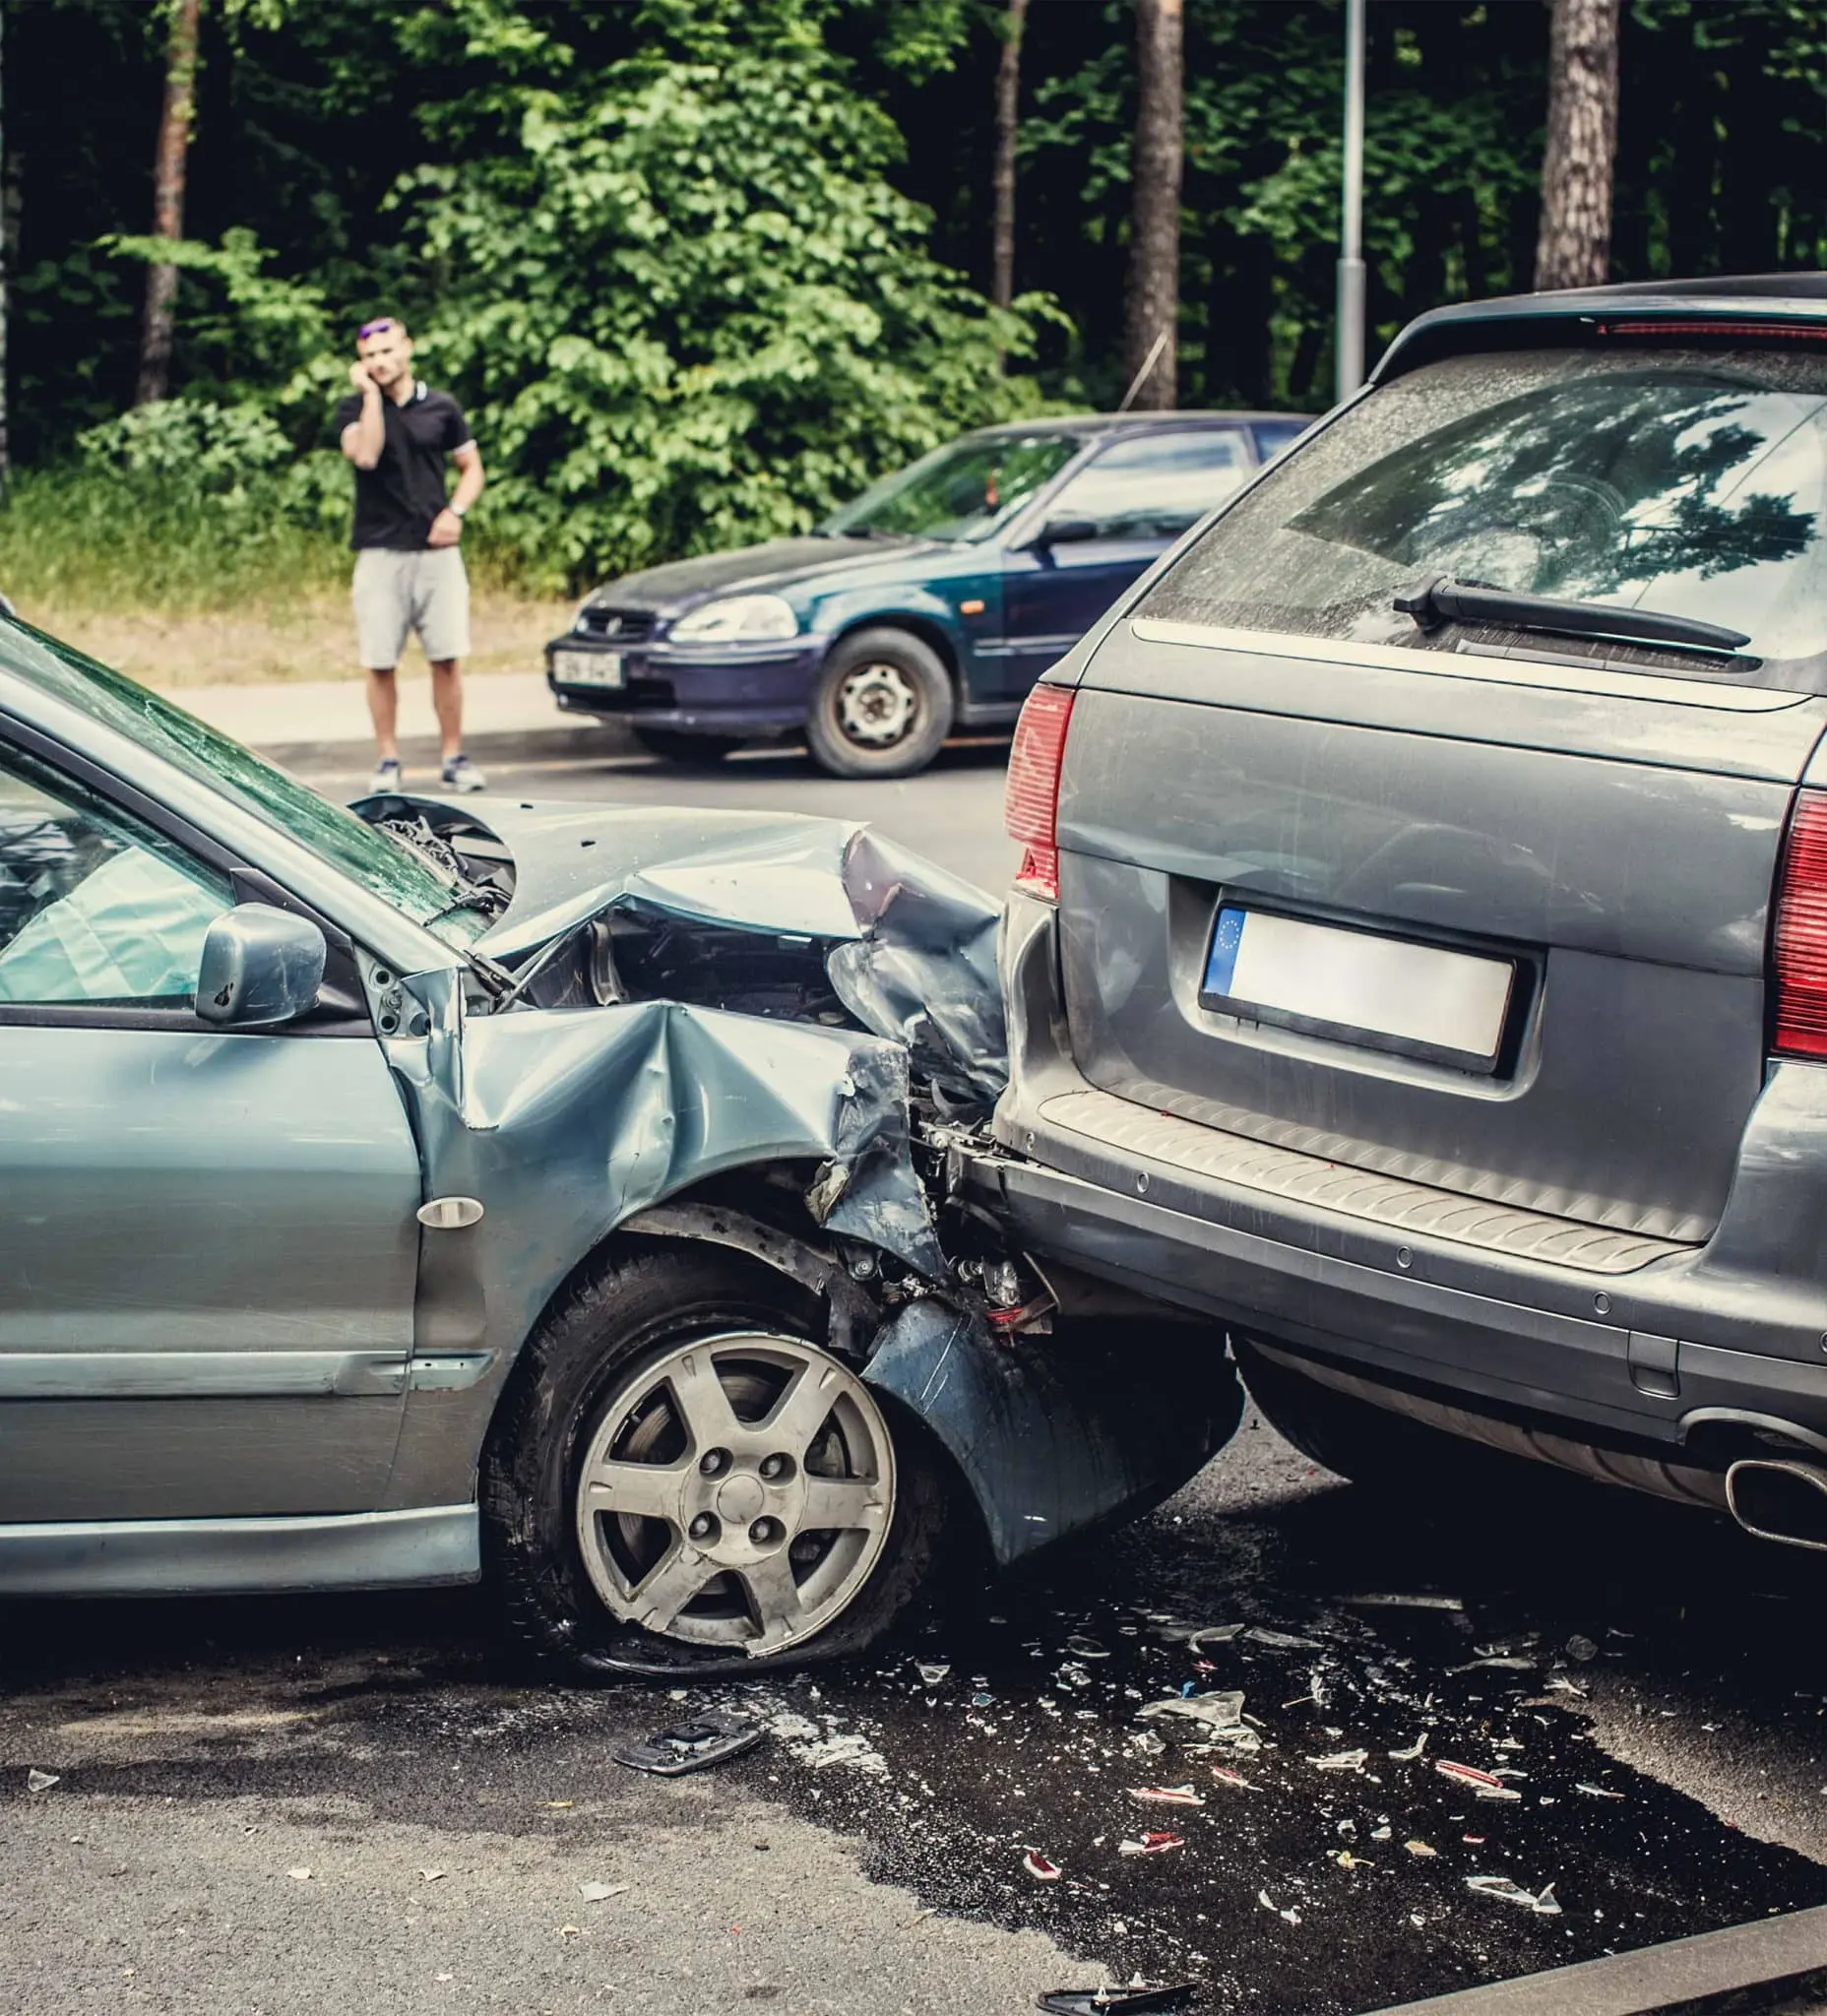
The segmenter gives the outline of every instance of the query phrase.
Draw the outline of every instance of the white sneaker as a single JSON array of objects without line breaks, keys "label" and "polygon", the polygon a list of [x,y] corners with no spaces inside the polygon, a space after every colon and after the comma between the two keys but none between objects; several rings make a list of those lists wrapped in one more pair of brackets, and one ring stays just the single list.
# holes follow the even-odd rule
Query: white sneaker
[{"label": "white sneaker", "polygon": [[403,781],[402,765],[398,758],[379,760],[371,779],[370,789],[372,794],[398,793],[402,788]]},{"label": "white sneaker", "polygon": [[466,755],[460,753],[445,762],[442,769],[442,782],[446,788],[460,794],[484,791],[486,788],[484,776]]}]

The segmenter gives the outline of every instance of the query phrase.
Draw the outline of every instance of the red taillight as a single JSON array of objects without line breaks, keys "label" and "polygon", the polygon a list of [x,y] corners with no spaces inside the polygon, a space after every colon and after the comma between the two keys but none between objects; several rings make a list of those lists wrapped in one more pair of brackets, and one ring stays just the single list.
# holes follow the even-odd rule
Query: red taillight
[{"label": "red taillight", "polygon": [[1775,1048],[1779,1053],[1827,1058],[1827,792],[1798,792],[1789,825],[1777,894],[1774,945],[1776,1006]]},{"label": "red taillight", "polygon": [[1032,688],[1017,724],[1009,765],[1005,800],[1005,827],[1010,837],[1026,849],[1014,886],[1054,903],[1059,895],[1056,815],[1060,774],[1075,689],[1043,684]]}]

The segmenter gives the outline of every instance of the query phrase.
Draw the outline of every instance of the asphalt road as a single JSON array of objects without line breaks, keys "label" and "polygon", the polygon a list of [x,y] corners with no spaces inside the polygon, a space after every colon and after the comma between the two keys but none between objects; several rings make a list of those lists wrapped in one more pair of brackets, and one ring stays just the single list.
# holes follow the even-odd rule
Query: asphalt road
[{"label": "asphalt road", "polygon": [[[1207,2011],[1351,2013],[1827,1900],[1827,1707],[1816,1558],[1758,1545],[1712,1517],[1527,1472],[1394,1507],[1316,1471],[1251,1416],[1235,1443],[1170,1504],[1127,1532],[1011,1582],[955,1588],[875,1661],[767,1687],[569,1689],[532,1680],[506,1655],[473,1592],[321,1601],[0,1606],[0,2010],[336,2016],[494,2008],[532,2012],[1000,2012],[1030,2007],[1038,1988],[1144,1974],[1197,1979]],[[889,788],[828,785],[789,756],[744,757],[708,780],[543,742],[489,754],[495,782],[521,795],[776,804],[867,817],[993,888],[1008,874],[999,752],[956,752],[928,777]],[[664,1784],[607,1762],[613,1739],[673,1720],[712,1700],[765,1716],[769,1742],[713,1774]],[[1186,1689],[1242,1689],[1258,1748],[1213,1758],[1193,1724],[1137,1712]],[[1485,1800],[1432,1767],[1440,1758],[1506,1773],[1514,1798]],[[1531,1911],[1470,1890],[1468,1876],[1504,1876],[1559,1910]],[[348,751],[287,756],[333,789]],[[1142,1804],[1133,1790],[1184,1783],[1203,1805]],[[1148,1829],[1177,1833],[1184,1845],[1143,1858],[1118,1852]],[[1065,1872],[1042,1886],[1023,1870],[1033,1848]],[[1194,1625],[1241,1629],[1188,1646]]]}]

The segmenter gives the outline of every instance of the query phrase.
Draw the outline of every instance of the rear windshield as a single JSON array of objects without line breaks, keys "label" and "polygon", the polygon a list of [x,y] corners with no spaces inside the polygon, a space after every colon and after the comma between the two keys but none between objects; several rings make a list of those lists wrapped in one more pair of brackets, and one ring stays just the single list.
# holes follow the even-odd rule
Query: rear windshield
[{"label": "rear windshield", "polygon": [[[1494,640],[1629,666],[1827,691],[1827,557],[1820,533],[1827,502],[1827,359],[1804,351],[1612,347],[1448,358],[1397,379],[1300,444],[1231,507],[1159,583],[1135,613],[1231,628],[1422,649],[1472,648]],[[1742,657],[1764,662],[1758,669],[1720,656],[1451,623],[1426,632],[1392,606],[1396,594],[1442,575],[1529,594],[1692,617],[1749,635]]]}]

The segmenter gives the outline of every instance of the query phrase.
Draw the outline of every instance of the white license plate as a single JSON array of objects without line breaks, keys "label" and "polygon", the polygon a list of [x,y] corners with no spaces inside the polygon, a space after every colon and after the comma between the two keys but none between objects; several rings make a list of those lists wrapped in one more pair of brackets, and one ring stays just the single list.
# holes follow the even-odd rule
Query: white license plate
[{"label": "white license plate", "polygon": [[625,682],[622,654],[616,653],[558,650],[552,654],[554,679],[564,684],[621,688]]},{"label": "white license plate", "polygon": [[1460,953],[1431,945],[1227,906],[1219,911],[1201,995],[1204,1005],[1385,1047],[1439,1053],[1489,1069],[1500,1047],[1516,976],[1515,961]]}]

